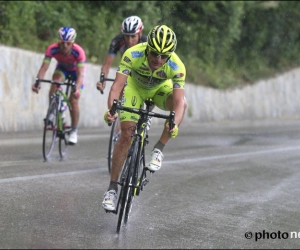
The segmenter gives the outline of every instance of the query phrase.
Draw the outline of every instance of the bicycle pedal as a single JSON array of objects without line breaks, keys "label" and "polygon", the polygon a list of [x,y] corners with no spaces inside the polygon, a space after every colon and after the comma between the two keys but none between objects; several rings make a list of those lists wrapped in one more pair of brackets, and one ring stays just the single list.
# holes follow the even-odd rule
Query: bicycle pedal
[{"label": "bicycle pedal", "polygon": [[108,210],[104,209],[106,213],[110,213],[117,214],[117,211],[115,210]]},{"label": "bicycle pedal", "polygon": [[155,171],[147,169],[150,173],[151,174],[155,173]]},{"label": "bicycle pedal", "polygon": [[149,179],[144,179],[142,183],[142,186],[145,186],[149,181]]}]

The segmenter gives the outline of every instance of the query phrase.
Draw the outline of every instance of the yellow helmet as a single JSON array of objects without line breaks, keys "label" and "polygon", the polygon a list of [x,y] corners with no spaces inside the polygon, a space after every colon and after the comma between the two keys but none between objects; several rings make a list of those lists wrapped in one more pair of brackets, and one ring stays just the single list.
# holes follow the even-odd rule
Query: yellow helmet
[{"label": "yellow helmet", "polygon": [[158,25],[153,28],[149,33],[147,39],[148,45],[150,49],[158,53],[163,54],[171,55],[175,50],[176,49],[177,41],[175,33],[170,28],[165,25]]}]

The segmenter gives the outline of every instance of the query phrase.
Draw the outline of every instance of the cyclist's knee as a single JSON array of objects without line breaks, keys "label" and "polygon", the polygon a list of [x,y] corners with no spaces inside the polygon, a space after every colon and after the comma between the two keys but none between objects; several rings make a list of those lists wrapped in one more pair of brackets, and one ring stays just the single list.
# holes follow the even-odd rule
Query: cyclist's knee
[{"label": "cyclist's knee", "polygon": [[135,122],[123,121],[125,122],[121,122],[121,137],[123,134],[123,137],[128,139],[130,142],[132,134],[135,132],[136,123]]}]

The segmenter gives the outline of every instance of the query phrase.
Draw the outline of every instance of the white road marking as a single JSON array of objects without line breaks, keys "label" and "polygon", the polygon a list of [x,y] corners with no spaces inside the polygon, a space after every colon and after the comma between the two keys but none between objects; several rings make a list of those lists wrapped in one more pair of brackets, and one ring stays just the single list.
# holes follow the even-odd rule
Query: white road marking
[{"label": "white road marking", "polygon": [[223,159],[227,158],[242,157],[247,156],[264,154],[273,153],[277,153],[294,150],[300,150],[300,146],[296,147],[293,147],[281,148],[266,150],[250,152],[233,154],[221,155],[205,157],[201,157],[193,158],[182,159],[171,161],[163,161],[163,164],[167,164],[182,163],[198,161],[205,161]]},{"label": "white road marking", "polygon": [[[170,164],[183,163],[199,161],[204,161],[224,159],[228,158],[241,157],[249,156],[254,155],[259,155],[273,153],[278,153],[288,151],[296,150],[300,150],[300,146],[296,146],[298,147],[293,147],[279,148],[267,150],[258,151],[242,153],[233,154],[221,155],[206,157],[202,157],[182,159],[171,161],[164,161],[163,164]],[[28,176],[18,177],[14,177],[10,178],[0,179],[0,183],[4,183],[18,181],[23,181],[36,179],[43,178],[50,178],[63,176],[70,175],[82,174],[98,172],[103,172],[107,171],[107,168],[99,168],[95,169],[85,170],[66,172],[60,173],[47,174]],[[10,164],[9,166],[21,164],[24,165],[24,163],[28,164],[28,161],[16,161],[11,163],[7,162],[2,162],[1,165],[3,166],[8,163]]]}]

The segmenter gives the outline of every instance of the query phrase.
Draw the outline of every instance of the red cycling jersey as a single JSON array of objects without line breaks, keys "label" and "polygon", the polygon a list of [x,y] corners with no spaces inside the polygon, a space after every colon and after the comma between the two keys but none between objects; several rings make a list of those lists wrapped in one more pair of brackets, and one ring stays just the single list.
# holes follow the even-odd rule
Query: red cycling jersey
[{"label": "red cycling jersey", "polygon": [[48,46],[45,53],[45,57],[43,61],[43,62],[48,63],[50,63],[51,59],[54,58],[57,60],[57,66],[59,66],[64,69],[70,71],[74,71],[78,67],[84,67],[86,62],[86,56],[84,51],[82,47],[75,43],[73,45],[70,54],[66,56],[61,53],[60,52],[60,47],[57,42]]}]

